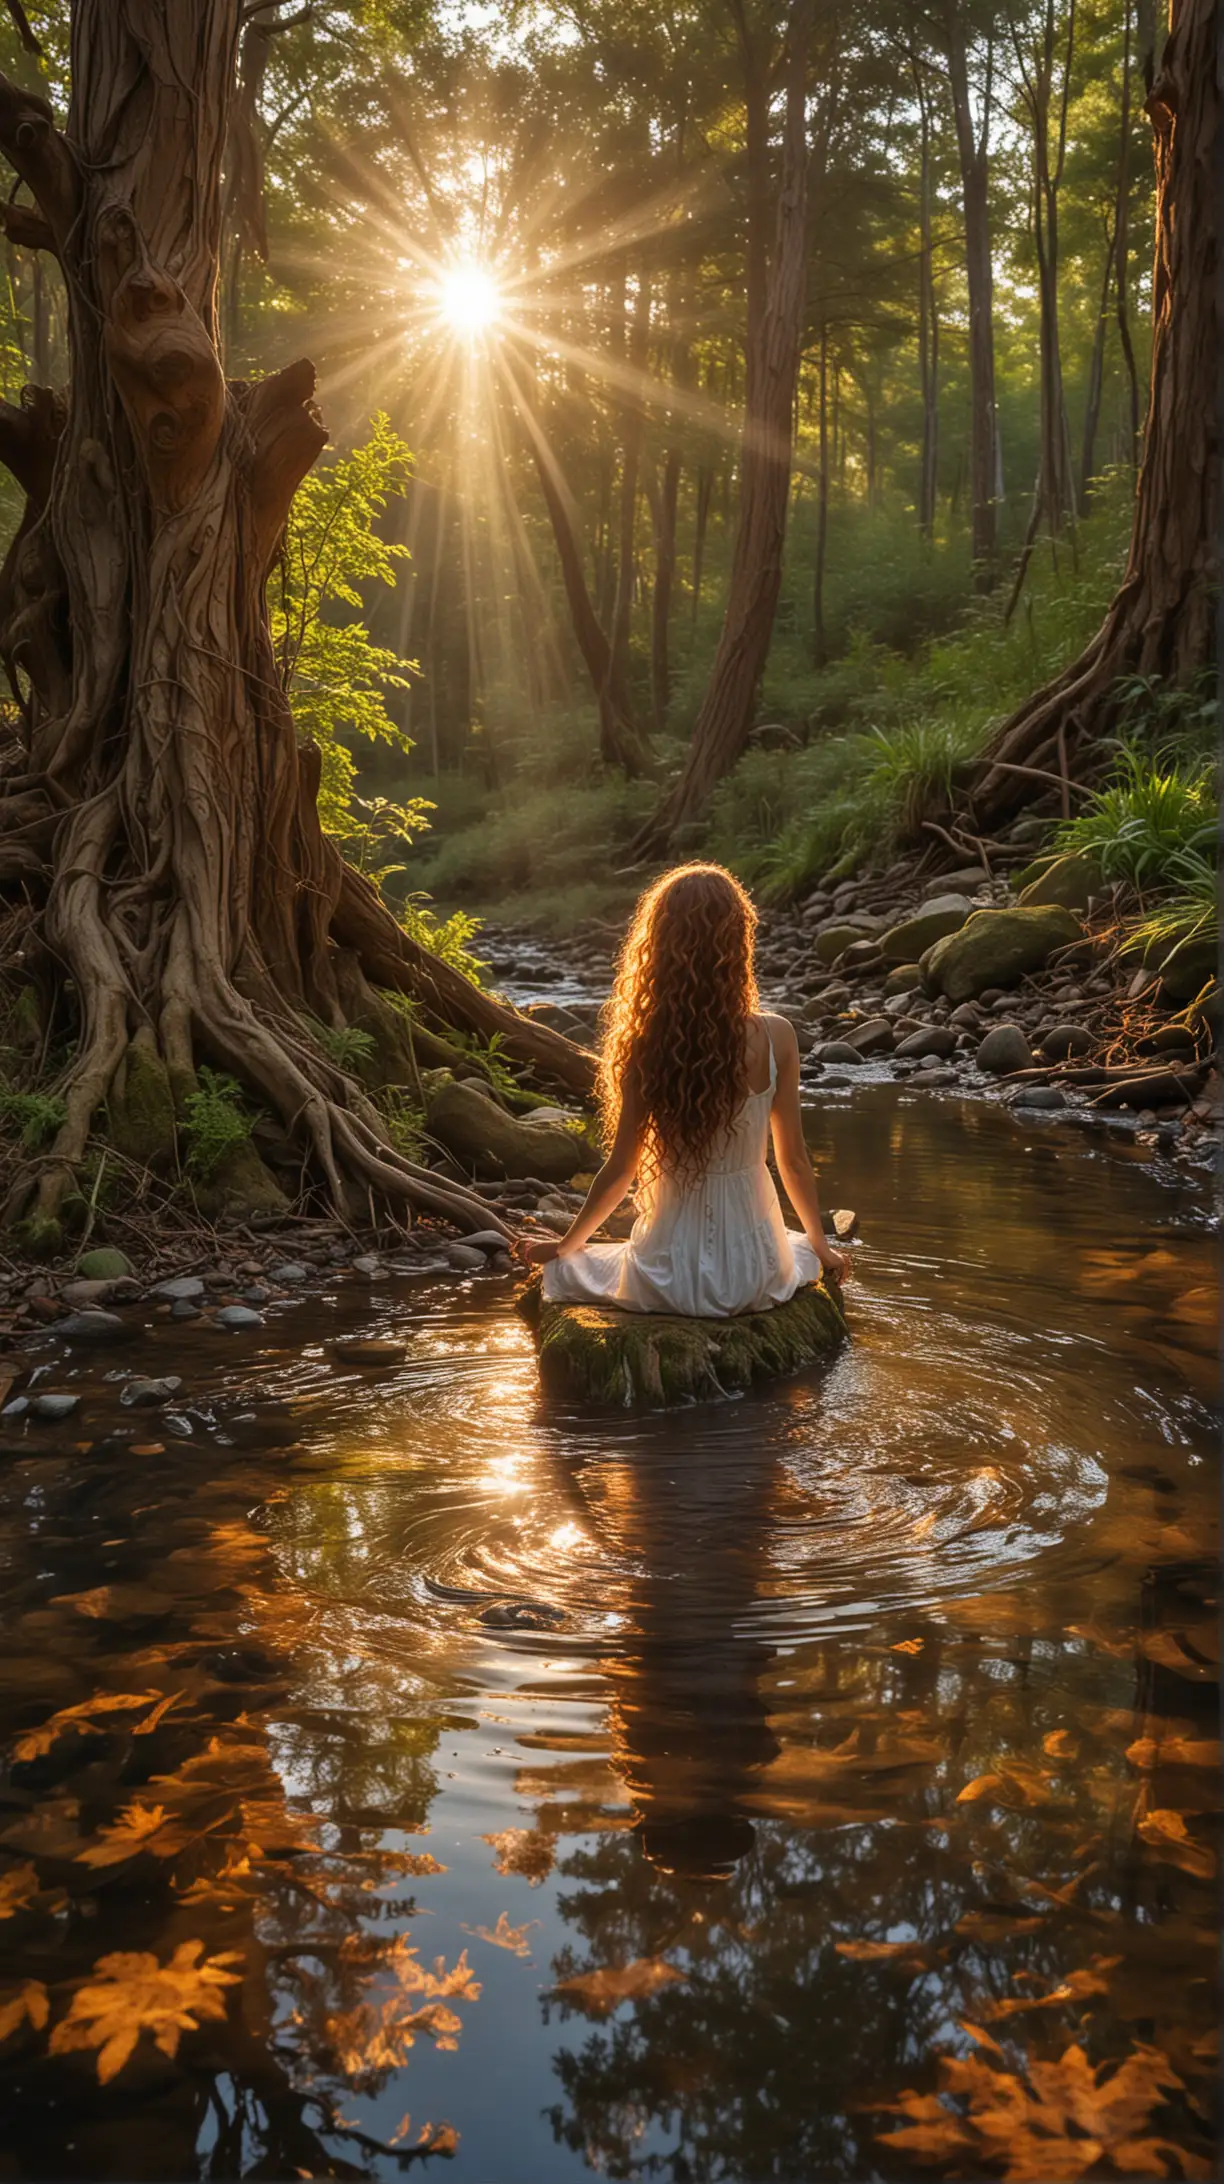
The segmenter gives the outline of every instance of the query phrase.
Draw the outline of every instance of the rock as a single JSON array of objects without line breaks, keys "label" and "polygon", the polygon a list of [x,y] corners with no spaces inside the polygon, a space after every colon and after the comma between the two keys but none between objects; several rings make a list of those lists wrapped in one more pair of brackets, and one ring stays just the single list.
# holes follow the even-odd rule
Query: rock
[{"label": "rock", "polygon": [[1012,1023],[1001,1023],[990,1030],[977,1047],[975,1057],[977,1067],[988,1073],[998,1075],[1010,1074],[1032,1066],[1033,1058],[1027,1037],[1019,1025]]},{"label": "rock", "polygon": [[357,1256],[350,1262],[352,1271],[364,1279],[369,1280],[380,1278],[385,1272],[382,1262],[375,1254],[362,1254]]},{"label": "rock", "polygon": [[136,1328],[112,1312],[94,1308],[74,1313],[55,1323],[55,1333],[70,1343],[78,1344],[108,1342],[122,1340],[136,1333]]},{"label": "rock", "polygon": [[850,924],[843,920],[836,920],[819,927],[815,941],[815,953],[819,962],[830,965],[852,944],[865,938],[865,928],[859,923]]},{"label": "rock", "polygon": [[900,996],[920,988],[922,981],[921,973],[916,960],[911,963],[907,962],[900,964],[888,974],[884,984],[884,994],[891,996]]},{"label": "rock", "polygon": [[588,1165],[591,1147],[573,1131],[512,1116],[471,1082],[452,1081],[437,1088],[429,1100],[426,1113],[428,1131],[465,1167],[483,1176],[540,1177],[549,1182],[565,1181]]},{"label": "rock", "polygon": [[927,949],[942,938],[959,930],[971,915],[969,906],[959,894],[944,894],[933,899],[914,915],[896,924],[883,934],[880,945],[886,958],[896,963],[917,965]]},{"label": "rock", "polygon": [[989,882],[989,876],[983,865],[977,864],[959,868],[951,873],[939,876],[930,883],[927,892],[931,896],[941,889],[951,892],[970,893]]},{"label": "rock", "polygon": [[1149,1037],[1141,1042],[1142,1051],[1160,1052],[1195,1051],[1196,1045],[1195,1033],[1185,1024],[1168,1023],[1158,1027]]},{"label": "rock", "polygon": [[1097,859],[1078,853],[1068,853],[1055,859],[1022,888],[1019,898],[1021,906],[1061,905],[1070,910],[1086,910],[1093,895],[1101,892],[1104,880]]},{"label": "rock", "polygon": [[80,1397],[76,1394],[48,1391],[32,1397],[30,1408],[33,1415],[44,1420],[54,1422],[67,1418],[79,1407]]},{"label": "rock", "polygon": [[309,1280],[309,1269],[298,1262],[289,1261],[278,1264],[270,1269],[270,1279],[284,1286],[294,1286]]},{"label": "rock", "polygon": [[1096,1043],[1091,1033],[1083,1026],[1076,1024],[1056,1024],[1045,1031],[1040,1042],[1040,1050],[1043,1058],[1052,1061],[1059,1061],[1090,1053]]},{"label": "rock", "polygon": [[445,1257],[449,1266],[459,1271],[483,1271],[487,1265],[486,1254],[482,1249],[469,1246],[466,1242],[452,1242],[445,1247]]},{"label": "rock", "polygon": [[919,1089],[936,1088],[957,1082],[955,1070],[937,1062],[927,1062],[919,1065],[917,1070],[911,1081],[914,1088]]},{"label": "rock", "polygon": [[517,1306],[534,1330],[542,1384],[550,1394],[599,1406],[661,1405],[730,1394],[757,1381],[792,1373],[831,1355],[846,1337],[846,1323],[840,1295],[833,1282],[807,1286],[781,1306],[724,1320],[692,1318],[542,1302],[538,1281],[530,1283]]},{"label": "rock", "polygon": [[857,1211],[851,1209],[835,1209],[830,1216],[835,1237],[840,1242],[849,1240],[856,1234],[858,1223]]},{"label": "rock", "polygon": [[946,1058],[954,1051],[956,1044],[955,1034],[946,1026],[929,1025],[920,1027],[902,1039],[896,1049],[898,1056],[917,1059],[934,1058],[939,1059]]},{"label": "rock", "polygon": [[856,1046],[851,1045],[847,1040],[831,1040],[818,1045],[813,1051],[815,1059],[821,1064],[854,1065],[861,1064],[865,1059]]},{"label": "rock", "polygon": [[1023,975],[1041,969],[1056,951],[1082,938],[1082,929],[1077,918],[1060,904],[977,910],[960,930],[941,939],[922,957],[926,990],[958,1003],[1016,983]]},{"label": "rock", "polygon": [[407,1355],[407,1344],[390,1339],[368,1338],[336,1340],[331,1346],[335,1355],[345,1363],[372,1366],[392,1366],[403,1362]]},{"label": "rock", "polygon": [[131,1263],[122,1251],[111,1247],[98,1247],[83,1254],[77,1261],[77,1275],[87,1280],[109,1283],[132,1274]]},{"label": "rock", "polygon": [[1182,1073],[1167,1069],[1112,1082],[1095,1095],[1094,1104],[1101,1109],[1125,1106],[1136,1108],[1155,1107],[1181,1100],[1188,1103],[1199,1088],[1200,1074],[1196,1069],[1190,1069]]},{"label": "rock", "polygon": [[156,1299],[173,1302],[182,1301],[193,1301],[205,1295],[205,1283],[201,1277],[185,1276],[170,1279],[157,1284],[150,1294]]},{"label": "rock", "polygon": [[263,1283],[254,1283],[241,1291],[241,1301],[252,1306],[262,1306],[271,1300],[273,1292]]},{"label": "rock", "polygon": [[176,1120],[174,1096],[169,1073],[159,1053],[151,1030],[146,1027],[130,1042],[114,1079],[107,1102],[109,1134],[118,1152],[137,1165],[165,1173],[174,1168],[176,1145]]},{"label": "rock", "polygon": [[860,1025],[855,1025],[847,1035],[847,1042],[863,1057],[892,1052],[894,1044],[894,1034],[891,1022],[886,1017],[875,1017]]},{"label": "rock", "polygon": [[107,1279],[85,1279],[68,1281],[60,1292],[62,1302],[74,1308],[101,1305],[110,1299],[115,1287],[115,1281]]},{"label": "rock", "polygon": [[1218,934],[1212,929],[1184,939],[1171,948],[1164,944],[1145,952],[1145,966],[1158,969],[1163,993],[1180,1005],[1193,1001],[1216,973],[1219,961],[1220,946]]},{"label": "rock", "polygon": [[187,1298],[177,1298],[170,1307],[170,1317],[177,1322],[186,1322],[198,1319],[201,1315],[199,1307],[191,1300]]},{"label": "rock", "polygon": [[219,1327],[231,1331],[247,1330],[264,1326],[264,1318],[260,1312],[244,1305],[234,1304],[222,1308],[216,1315],[215,1324]]},{"label": "rock", "polygon": [[1046,1085],[1027,1085],[1019,1088],[1012,1103],[1017,1108],[1055,1111],[1067,1106],[1066,1094],[1057,1087]]},{"label": "rock", "polygon": [[964,1031],[975,1031],[981,1022],[981,1011],[978,1005],[972,1002],[966,1002],[960,1004],[950,1012],[949,1023]]},{"label": "rock", "polygon": [[25,1418],[31,1409],[30,1399],[24,1396],[17,1396],[0,1407],[0,1419],[13,1423]]},{"label": "rock", "polygon": [[482,1230],[465,1236],[461,1240],[463,1248],[479,1250],[483,1254],[490,1256],[507,1251],[507,1239],[497,1230]]},{"label": "rock", "polygon": [[134,1378],[126,1383],[121,1392],[120,1401],[126,1407],[141,1407],[154,1405],[170,1400],[182,1386],[182,1378],[176,1375],[170,1375],[159,1378]]},{"label": "rock", "polygon": [[192,1185],[199,1211],[208,1219],[224,1222],[249,1222],[256,1219],[287,1216],[291,1210],[290,1201],[260,1156],[254,1144],[248,1140],[231,1147],[206,1178],[200,1178]]}]

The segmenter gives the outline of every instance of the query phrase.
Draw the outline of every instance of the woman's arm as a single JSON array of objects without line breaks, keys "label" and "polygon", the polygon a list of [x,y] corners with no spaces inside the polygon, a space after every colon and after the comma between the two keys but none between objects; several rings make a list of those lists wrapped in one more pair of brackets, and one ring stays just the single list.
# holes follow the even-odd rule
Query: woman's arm
[{"label": "woman's arm", "polygon": [[642,1137],[642,1114],[635,1094],[627,1087],[624,1092],[614,1140],[607,1158],[593,1180],[585,1200],[565,1235],[556,1241],[525,1242],[522,1255],[530,1264],[545,1264],[558,1257],[568,1257],[580,1250],[611,1212],[622,1202],[635,1176]]},{"label": "woman's arm", "polygon": [[778,1078],[771,1119],[773,1143],[780,1179],[823,1268],[840,1275],[847,1271],[847,1257],[826,1241],[814,1175],[803,1132],[800,1098],[800,1057],[795,1031],[786,1019],[774,1015],[767,1020],[777,1060]]}]

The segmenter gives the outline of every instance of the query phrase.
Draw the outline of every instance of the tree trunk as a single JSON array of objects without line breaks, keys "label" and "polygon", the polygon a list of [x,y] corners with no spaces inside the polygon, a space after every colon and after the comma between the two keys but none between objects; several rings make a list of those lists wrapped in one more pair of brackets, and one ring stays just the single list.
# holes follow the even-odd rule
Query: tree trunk
[{"label": "tree trunk", "polygon": [[1032,795],[1032,782],[1015,767],[1057,770],[1060,738],[1068,754],[1087,747],[1117,724],[1119,677],[1144,674],[1184,685],[1206,669],[1213,658],[1219,517],[1219,435],[1216,377],[1221,335],[1217,264],[1219,85],[1216,67],[1214,0],[1174,0],[1171,29],[1147,106],[1153,124],[1157,189],[1152,368],[1144,448],[1127,570],[1100,630],[1085,652],[1006,721],[991,741],[972,792],[972,810],[982,828],[1000,824]]},{"label": "tree trunk", "polygon": [[824,616],[824,589],[827,543],[829,493],[828,373],[828,328],[822,323],[819,345],[818,400],[819,466],[812,605],[813,623],[812,656],[814,666],[821,670],[827,665],[828,653]]},{"label": "tree trunk", "polygon": [[[312,1036],[307,1019],[340,1026],[336,949],[355,949],[365,976],[412,994],[436,1019],[505,1032],[507,1049],[546,1063],[538,1032],[417,948],[318,826],[318,752],[299,746],[271,647],[263,590],[296,488],[325,443],[308,362],[294,364],[256,385],[226,383],[217,349],[216,299],[222,215],[220,182],[242,10],[238,0],[77,0],[72,10],[70,111],[61,137],[43,100],[0,79],[0,148],[32,191],[67,284],[72,372],[68,403],[35,393],[21,413],[25,447],[2,450],[30,496],[15,557],[10,554],[3,652],[25,695],[21,731],[0,757],[0,885],[11,913],[5,923],[5,975],[42,970],[74,1018],[75,1047],[56,1088],[66,1115],[47,1156],[20,1178],[5,1217],[25,1216],[29,1244],[53,1250],[95,1115],[137,1048],[180,1104],[201,1058],[234,1072],[300,1144],[305,1164],[339,1210],[353,1189],[401,1210],[423,1206],[469,1225],[489,1219],[484,1203],[392,1150],[373,1107]],[[580,1081],[589,1065],[561,1040],[548,1051],[557,1075]]]},{"label": "tree trunk", "polygon": [[[613,617],[611,643],[619,688],[629,689],[629,633],[636,573],[636,523],[640,478],[643,417],[640,393],[633,392],[622,407],[622,465],[617,588]],[[629,326],[628,363],[640,387],[645,378],[648,364],[651,309],[651,285],[644,269],[640,269],[633,313]]]},{"label": "tree trunk", "polygon": [[705,546],[710,508],[715,480],[714,467],[708,463],[700,467],[697,475],[692,576],[691,626],[695,629],[700,607]]},{"label": "tree trunk", "polygon": [[1095,451],[1103,388],[1105,346],[1109,293],[1114,257],[1115,233],[1107,227],[1101,292],[1091,354],[1085,409],[1077,509],[1081,516],[1087,513],[1096,474]]},{"label": "tree trunk", "polygon": [[971,424],[970,429],[970,496],[972,512],[972,550],[979,589],[989,589],[994,583],[997,548],[996,467],[996,422],[993,323],[993,266],[990,231],[988,146],[991,114],[992,56],[988,56],[986,83],[980,124],[975,128],[969,85],[964,9],[960,0],[945,0],[945,42],[961,173],[970,327]]},{"label": "tree trunk", "polygon": [[935,289],[933,243],[932,118],[923,65],[915,58],[912,68],[920,116],[920,179],[918,297],[918,349],[923,420],[918,505],[919,529],[928,543],[933,539],[936,502],[938,454],[938,357],[939,329]]},{"label": "tree trunk", "polygon": [[740,504],[727,607],[718,648],[682,775],[633,844],[637,856],[661,852],[676,827],[696,814],[716,782],[735,764],[751,732],[753,711],[768,652],[780,588],[789,492],[794,402],[805,300],[807,175],[806,76],[812,29],[812,0],[793,0],[786,46],[786,115],[774,245],[761,319],[749,346],[741,467]]},{"label": "tree trunk", "polygon": [[1133,466],[1139,459],[1140,403],[1138,374],[1129,320],[1129,174],[1132,61],[1131,56],[1131,21],[1129,0],[1123,0],[1123,57],[1119,149],[1114,225],[1115,287],[1117,323],[1127,377],[1130,429],[1129,460]]}]

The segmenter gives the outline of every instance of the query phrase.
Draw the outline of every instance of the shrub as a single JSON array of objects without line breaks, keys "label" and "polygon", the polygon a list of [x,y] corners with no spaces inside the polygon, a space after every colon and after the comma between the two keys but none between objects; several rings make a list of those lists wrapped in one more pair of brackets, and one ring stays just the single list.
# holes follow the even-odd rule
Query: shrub
[{"label": "shrub", "polygon": [[212,1176],[228,1154],[250,1138],[255,1118],[244,1108],[241,1088],[233,1077],[205,1066],[199,1068],[197,1086],[184,1101],[184,1133],[187,1149],[187,1168],[202,1181]]},{"label": "shrub", "polygon": [[1217,816],[1210,767],[1201,763],[1186,770],[1174,756],[1129,743],[1121,746],[1115,775],[1074,817],[1060,826],[1055,837],[1059,850],[1079,850],[1095,856],[1106,879],[1126,880],[1137,886],[1165,882],[1176,873],[1177,860],[1189,855],[1206,859],[1216,836]]},{"label": "shrub", "polygon": [[0,1123],[16,1133],[20,1145],[26,1150],[37,1151],[54,1138],[66,1119],[66,1109],[62,1100],[54,1096],[35,1092],[22,1092],[0,1085]]}]

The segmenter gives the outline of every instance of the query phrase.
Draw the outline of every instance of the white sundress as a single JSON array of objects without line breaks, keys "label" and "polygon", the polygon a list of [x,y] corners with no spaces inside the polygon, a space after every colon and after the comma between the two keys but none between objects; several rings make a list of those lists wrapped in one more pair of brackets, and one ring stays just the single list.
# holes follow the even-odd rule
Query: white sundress
[{"label": "white sundress", "polygon": [[746,1097],[702,1177],[687,1182],[663,1173],[646,1191],[631,1236],[625,1241],[592,1243],[567,1258],[551,1260],[542,1271],[543,1296],[551,1302],[601,1304],[627,1310],[720,1318],[763,1309],[788,1300],[799,1288],[820,1278],[821,1262],[805,1236],[786,1227],[776,1189],[766,1164],[771,1112],[777,1081],[777,1059],[767,1025],[769,1080],[765,1088]]}]

